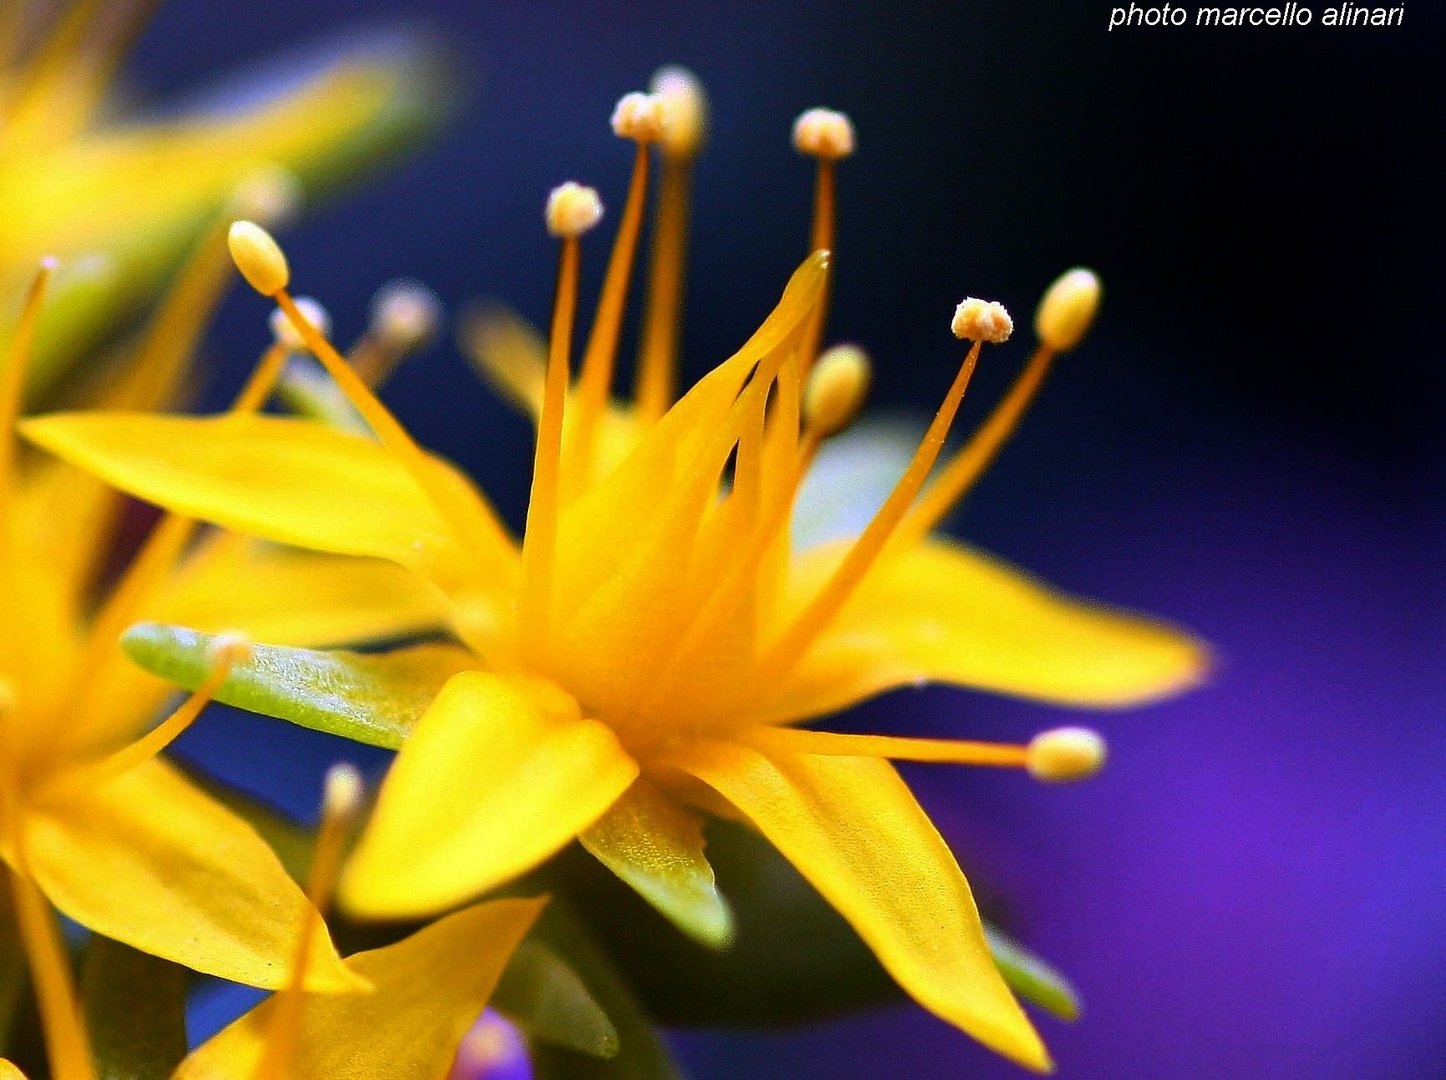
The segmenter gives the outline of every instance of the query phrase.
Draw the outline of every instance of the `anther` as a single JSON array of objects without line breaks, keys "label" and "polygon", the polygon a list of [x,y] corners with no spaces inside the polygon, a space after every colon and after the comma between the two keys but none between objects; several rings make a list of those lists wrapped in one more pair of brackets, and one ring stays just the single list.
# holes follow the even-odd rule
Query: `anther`
[{"label": "anther", "polygon": [[1036,333],[1043,344],[1057,353],[1065,352],[1076,347],[1088,331],[1098,311],[1102,290],[1100,279],[1092,270],[1077,267],[1066,272],[1054,281],[1044,294],[1036,311],[1035,320]]},{"label": "anther", "polygon": [[545,216],[548,233],[559,238],[575,238],[590,230],[600,221],[603,211],[601,200],[595,189],[569,181],[552,190],[546,203]]},{"label": "anther", "polygon": [[1106,760],[1106,744],[1101,735],[1090,729],[1079,727],[1064,727],[1043,732],[1033,738],[1028,745],[1026,755],[1026,767],[1031,776],[1041,781],[1053,783],[1067,782],[1084,779],[1098,772]]},{"label": "anther", "polygon": [[665,157],[675,159],[691,159],[697,155],[706,136],[708,117],[707,100],[700,81],[692,71],[680,66],[667,66],[655,73],[650,85],[651,93],[660,99],[664,115],[660,144]]},{"label": "anther", "polygon": [[1006,309],[997,302],[980,300],[972,297],[964,300],[957,306],[951,324],[951,329],[955,336],[961,339],[996,344],[1006,342],[1012,334],[1013,322]]},{"label": "anther", "polygon": [[206,652],[206,658],[213,671],[213,678],[219,676],[223,678],[234,666],[248,662],[253,654],[253,644],[248,636],[242,633],[233,631],[217,634],[210,643]]},{"label": "anther", "polygon": [[235,264],[252,288],[264,296],[274,296],[286,288],[289,282],[289,265],[283,252],[269,232],[251,220],[238,220],[231,225],[228,235],[228,246]]},{"label": "anther", "polygon": [[[305,351],[306,346],[300,332],[291,321],[284,310],[278,307],[272,311],[269,322],[274,339],[292,353]],[[307,296],[295,297],[295,304],[308,323],[323,335],[329,337],[331,332],[331,321],[328,310],[315,299]]]},{"label": "anther", "polygon": [[806,429],[821,439],[837,433],[847,426],[863,407],[871,381],[871,362],[861,346],[840,343],[823,352],[809,376],[803,399],[803,417]]},{"label": "anther", "polygon": [[435,335],[442,320],[442,305],[436,294],[428,287],[418,282],[409,280],[397,280],[386,284],[375,294],[371,307],[371,324],[374,334],[391,348],[406,353],[420,348]]},{"label": "anther", "polygon": [[844,113],[823,108],[813,108],[804,112],[796,119],[793,129],[793,146],[801,153],[828,161],[835,161],[849,156],[854,152],[855,138],[852,123]]},{"label": "anther", "polygon": [[662,99],[658,95],[632,92],[625,95],[618,101],[611,118],[612,131],[619,137],[642,143],[653,143],[663,138],[665,122],[665,112]]}]

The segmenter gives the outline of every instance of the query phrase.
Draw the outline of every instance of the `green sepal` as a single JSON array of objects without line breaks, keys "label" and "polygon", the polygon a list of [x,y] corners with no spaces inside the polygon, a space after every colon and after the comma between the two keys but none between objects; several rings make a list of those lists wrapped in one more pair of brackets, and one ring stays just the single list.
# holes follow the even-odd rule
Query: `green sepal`
[{"label": "green sepal", "polygon": [[681,1073],[622,974],[566,902],[554,896],[540,918],[533,934],[566,960],[617,1029],[618,1052],[610,1058],[602,1059],[539,1041],[529,1047],[534,1080],[681,1080]]},{"label": "green sepal", "polygon": [[735,931],[732,910],[717,888],[715,873],[705,853],[703,820],[697,813],[680,804],[644,778],[639,778],[610,810],[578,838],[582,846],[685,934],[711,949],[724,949],[732,943]]},{"label": "green sepal", "polygon": [[492,997],[492,1006],[525,1031],[529,1038],[598,1058],[611,1058],[619,1052],[619,1036],[611,1021],[590,993],[577,973],[554,952],[538,942],[528,939],[515,951]]},{"label": "green sepal", "polygon": [[[476,666],[476,659],[462,647],[445,644],[423,644],[375,654],[254,645],[248,659],[234,664],[214,700],[370,745],[397,750],[448,678],[460,671]],[[201,686],[212,670],[211,654],[218,636],[170,625],[140,622],[122,636],[122,648],[140,667],[192,691]]]},{"label": "green sepal", "polygon": [[96,1067],[96,1080],[168,1080],[187,1052],[185,1021],[186,971],[179,966],[99,935],[93,935],[85,952],[81,975],[81,998]]},{"label": "green sepal", "polygon": [[986,922],[984,928],[991,955],[1007,984],[1021,997],[1060,1018],[1071,1021],[1078,1019],[1081,1009],[1079,998],[1073,986],[1056,970],[996,927]]}]

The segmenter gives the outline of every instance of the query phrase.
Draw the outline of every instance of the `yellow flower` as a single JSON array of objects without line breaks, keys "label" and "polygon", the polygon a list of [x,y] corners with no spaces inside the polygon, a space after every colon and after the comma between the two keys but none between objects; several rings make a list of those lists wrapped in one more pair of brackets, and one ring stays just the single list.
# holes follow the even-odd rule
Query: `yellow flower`
[{"label": "yellow flower", "polygon": [[852,130],[842,115],[817,110],[800,119],[795,143],[820,161],[812,247],[772,313],[736,353],[670,405],[689,163],[702,135],[701,98],[686,77],[673,72],[651,106],[663,112],[661,216],[636,406],[608,406],[613,361],[649,167],[649,142],[661,133],[642,102],[619,108],[614,127],[638,142],[637,167],[577,383],[568,374],[581,234],[600,217],[596,193],[567,184],[548,201],[548,229],[562,239],[561,272],[546,364],[505,324],[488,366],[538,417],[537,453],[525,537],[517,544],[470,481],[420,448],[289,300],[287,261],[266,232],[243,222],[232,228],[233,255],[254,288],[274,297],[376,434],[376,442],[296,419],[253,417],[56,416],[29,423],[26,434],[49,450],[150,501],[245,532],[317,550],[390,559],[423,575],[448,597],[451,629],[468,650],[403,745],[341,886],[342,903],[364,916],[436,913],[530,869],[574,838],[700,938],[722,944],[731,929],[703,852],[701,809],[745,818],[767,836],[854,926],[898,982],[922,1005],[1004,1054],[1037,1070],[1050,1067],[1045,1049],[992,963],[969,887],[952,855],[888,759],[1022,766],[1045,780],[1087,775],[1103,758],[1099,738],[1079,729],[1047,733],[1026,746],[833,734],[797,727],[890,688],[935,680],[1090,708],[1125,705],[1171,693],[1199,679],[1204,650],[1171,627],[1077,603],[930,531],[1000,448],[1054,357],[1081,337],[1099,296],[1094,275],[1063,278],[1040,308],[1041,349],[982,432],[927,483],[984,341],[1004,340],[1011,326],[1001,306],[968,299],[956,314],[955,332],[974,341],[930,429],[894,491],[859,537],[793,555],[788,522],[796,490],[822,440],[848,421],[863,396],[868,367],[854,351],[817,356],[828,283],[835,162],[852,148]]},{"label": "yellow flower", "polygon": [[[52,266],[47,262],[33,281],[6,355],[0,356],[0,827],[0,860],[8,867],[30,964],[39,990],[53,1061],[73,1063],[85,1057],[72,1003],[67,968],[46,899],[82,926],[206,973],[262,987],[284,986],[306,901],[259,835],[157,756],[197,715],[226,668],[247,651],[234,641],[212,658],[221,670],[168,719],[147,731],[172,689],[128,664],[117,647],[118,634],[142,611],[311,644],[404,633],[436,621],[437,606],[428,593],[393,565],[286,551],[212,536],[199,543],[173,576],[169,572],[194,529],[186,519],[164,518],[116,585],[97,601],[95,584],[119,522],[117,497],[97,481],[63,465],[19,458],[13,431],[34,333]],[[134,355],[99,389],[99,405],[157,407],[175,401],[190,340],[170,332],[197,319],[194,279],[210,272],[204,239],[197,256],[162,303]],[[308,953],[312,989],[337,990],[356,986],[323,934]],[[290,350],[278,341],[238,401],[237,410],[255,408]]]},{"label": "yellow flower", "polygon": [[7,308],[22,292],[39,258],[52,254],[66,259],[38,333],[31,383],[41,389],[125,314],[150,297],[203,227],[249,174],[281,167],[310,191],[394,145],[439,108],[427,95],[437,81],[414,49],[399,39],[332,53],[305,70],[269,71],[264,80],[211,107],[119,120],[108,96],[118,63],[158,4],[139,0],[70,0],[57,4],[7,0],[0,8],[0,207],[0,300]]},{"label": "yellow flower", "polygon": [[[293,932],[298,944],[297,964],[288,982],[274,995],[191,1052],[171,1074],[175,1080],[336,1080],[346,1076],[373,1080],[430,1080],[447,1072],[468,1029],[489,1000],[509,960],[543,907],[543,900],[508,899],[475,905],[435,922],[400,942],[349,956],[345,962],[355,993],[317,995],[302,990],[313,955],[308,957],[307,936],[324,930],[316,910],[304,910]],[[317,910],[328,906],[343,845],[362,795],[360,776],[350,766],[338,765],[328,772],[322,820],[306,889]],[[52,1062],[52,1072],[62,1080],[92,1073],[75,1071],[81,1062]],[[0,1080],[24,1080],[23,1074],[11,1063],[0,1058]],[[127,1062],[101,1062],[107,1075],[128,1075]],[[125,1025],[127,1017],[107,1015],[100,1019],[113,1026]],[[457,956],[467,956],[468,964],[457,965]],[[147,1060],[147,1067],[169,1063]]]}]

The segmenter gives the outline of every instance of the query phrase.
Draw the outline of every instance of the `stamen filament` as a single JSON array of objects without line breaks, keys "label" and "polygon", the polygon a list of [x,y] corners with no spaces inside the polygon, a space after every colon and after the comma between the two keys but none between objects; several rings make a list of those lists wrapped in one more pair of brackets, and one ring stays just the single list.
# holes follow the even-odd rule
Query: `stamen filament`
[{"label": "stamen filament", "polygon": [[325,782],[321,823],[305,890],[311,902],[298,933],[295,957],[288,984],[274,998],[263,1051],[253,1074],[253,1080],[285,1080],[300,1043],[302,1014],[306,998],[303,988],[309,962],[318,933],[324,928],[324,912],[330,905],[338,878],[343,850],[351,827],[361,806],[363,791],[362,779],[354,766],[339,763],[328,771]]},{"label": "stamen filament", "polygon": [[[57,264],[51,257],[42,260],[26,294],[0,375],[0,557],[9,543],[9,521],[10,504],[16,484],[14,476],[19,447],[16,432],[16,423],[22,408],[27,375],[32,352],[36,326],[48,286]],[[6,556],[3,560],[8,566],[10,560]]]},{"label": "stamen filament", "polygon": [[1022,768],[1028,763],[1029,746],[973,741],[843,734],[792,728],[769,727],[752,730],[745,737],[759,746],[784,752],[824,756],[864,756],[916,762],[995,767]]},{"label": "stamen filament", "polygon": [[212,649],[213,668],[204,682],[193,692],[164,720],[137,739],[92,765],[72,774],[64,774],[64,782],[80,780],[90,787],[95,787],[121,776],[157,756],[189,728],[223,685],[235,664],[242,662],[249,656],[250,646],[245,639],[229,637],[218,641]]},{"label": "stamen filament", "polygon": [[635,387],[636,412],[640,420],[650,423],[663,415],[672,404],[676,394],[677,369],[679,360],[682,304],[685,276],[692,180],[692,157],[678,158],[664,155],[653,225],[654,242],[649,268],[648,291],[642,328],[642,341]]},{"label": "stamen filament", "polygon": [[770,685],[786,673],[836,614],[882,552],[933,468],[977,364],[981,343],[975,340],[909,465],[889,496],[821,590],[785,631],[760,663],[760,685]]},{"label": "stamen filament", "polygon": [[585,351],[578,382],[577,407],[574,435],[576,450],[572,472],[581,482],[590,472],[597,424],[606,410],[632,270],[641,229],[649,171],[649,143],[639,142],[627,198],[608,265],[596,315]]},{"label": "stamen filament", "polygon": [[1057,354],[1046,346],[1040,345],[1017,379],[992,413],[965,445],[949,460],[936,478],[927,487],[900,527],[901,537],[920,538],[939,525],[952,509],[972,488],[993,462],[1004,445],[1017,429],[1043,383]]},{"label": "stamen filament", "polygon": [[581,247],[576,235],[563,236],[556,293],[550,332],[542,411],[539,417],[534,469],[522,551],[523,587],[521,619],[524,646],[540,647],[547,637],[551,596],[551,579],[556,540],[563,419],[569,381],[569,357],[576,311]]},{"label": "stamen filament", "polygon": [[12,840],[21,868],[11,868],[10,879],[20,934],[39,1003],[44,1037],[51,1071],[56,1080],[95,1080],[89,1039],[82,1019],[69,960],[49,905],[24,866],[23,838],[17,835]]}]

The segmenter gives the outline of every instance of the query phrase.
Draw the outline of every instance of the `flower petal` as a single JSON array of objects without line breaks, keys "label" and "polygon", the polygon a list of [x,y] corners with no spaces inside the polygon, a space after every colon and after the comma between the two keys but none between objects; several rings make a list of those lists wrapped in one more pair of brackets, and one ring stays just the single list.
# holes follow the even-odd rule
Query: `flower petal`
[{"label": "flower petal", "polygon": [[[246,824],[220,807],[163,762],[153,760],[92,791],[66,790],[64,799],[24,806],[25,850],[38,885],[61,911],[82,925],[147,952],[229,980],[267,988],[284,986],[293,963],[297,935],[311,907],[269,848]],[[327,993],[360,989],[358,980],[341,964],[326,934],[317,937],[308,968],[307,988]]]},{"label": "flower petal", "polygon": [[[829,713],[894,687],[939,681],[1067,705],[1114,708],[1147,702],[1198,684],[1208,667],[1208,651],[1198,640],[1166,624],[1073,600],[1009,567],[962,546],[936,539],[886,555],[823,635],[817,640],[775,697],[760,708],[766,720],[789,720]],[[801,557],[801,596],[812,595],[840,557],[840,546],[832,545]]]},{"label": "flower petal", "polygon": [[[541,910],[544,901],[512,899],[475,905],[433,923],[400,942],[348,958],[348,965],[375,984],[374,993],[338,997],[309,996],[303,1006],[297,1051],[287,1075],[294,1080],[430,1080],[445,1075],[462,1038],[488,1001],[507,961]],[[197,1049],[182,1064],[174,1080],[251,1080],[270,1033],[271,1001],[258,1006]]]},{"label": "flower petal", "polygon": [[263,544],[223,543],[189,565],[166,591],[166,603],[154,613],[157,619],[217,630],[242,630],[255,639],[282,645],[325,646],[413,636],[445,626],[449,613],[443,596],[426,581],[389,562],[315,554]]},{"label": "flower petal", "polygon": [[[378,654],[254,645],[248,658],[233,665],[214,697],[217,701],[366,744],[398,750],[449,678],[477,664],[469,651],[449,644],[425,644]],[[212,671],[211,650],[217,636],[164,624],[142,623],[131,627],[122,638],[122,647],[136,665],[194,692]]]},{"label": "flower petal", "polygon": [[731,912],[716,887],[714,872],[705,855],[702,818],[641,776],[606,814],[578,837],[585,848],[683,931],[707,946],[721,949],[731,941],[733,929]]},{"label": "flower petal", "polygon": [[342,881],[340,895],[344,906],[361,915],[383,917],[420,916],[435,913],[503,882],[546,859],[598,819],[630,785],[639,770],[608,726],[581,716],[575,701],[549,684],[469,670],[453,677],[406,741],[381,788],[376,809]]},{"label": "flower petal", "polygon": [[[373,440],[337,431],[309,421],[269,416],[226,416],[203,418],[120,413],[71,413],[25,421],[25,436],[58,456],[131,493],[172,510],[266,539],[321,551],[386,559],[435,577],[459,572],[460,541],[399,459]],[[451,485],[469,496],[479,532],[492,534],[488,554],[499,565],[472,569],[472,574],[508,572],[515,558],[492,514],[466,478],[447,465],[432,459]]]},{"label": "flower petal", "polygon": [[1002,1054],[1033,1069],[1047,1071],[1051,1065],[1042,1043],[1005,985],[989,953],[971,892],[951,853],[896,772],[886,762],[868,758],[830,758],[762,753],[736,744],[699,743],[680,751],[669,762],[710,785],[742,811],[849,921],[900,985],[925,1007]]}]

